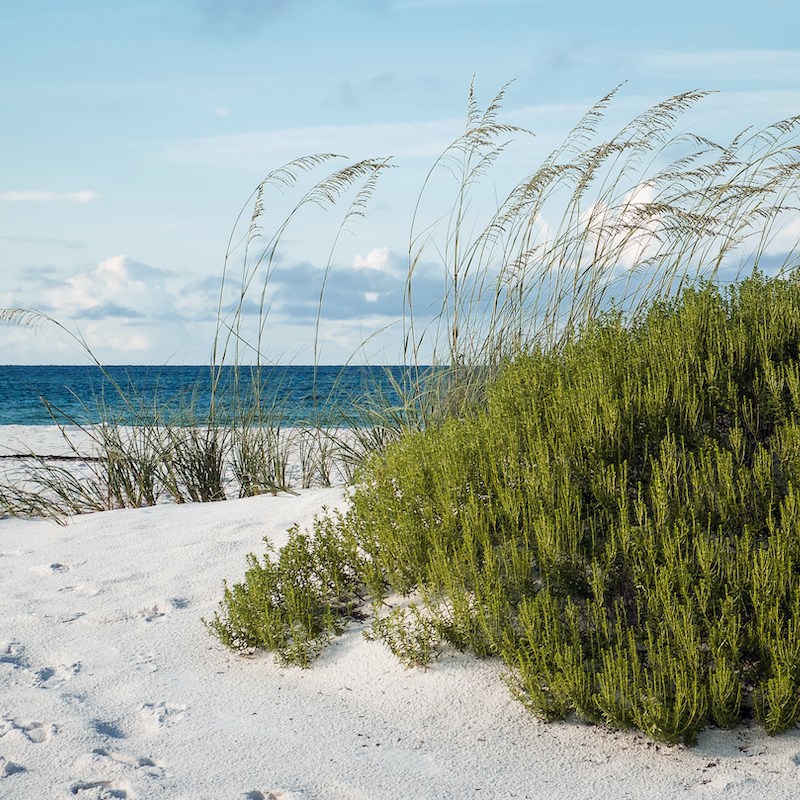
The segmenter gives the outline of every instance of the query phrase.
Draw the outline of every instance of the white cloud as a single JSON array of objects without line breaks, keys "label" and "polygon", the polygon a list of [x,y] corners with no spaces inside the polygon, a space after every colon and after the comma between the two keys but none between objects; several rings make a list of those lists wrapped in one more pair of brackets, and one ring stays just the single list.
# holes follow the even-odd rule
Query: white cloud
[{"label": "white cloud", "polygon": [[36,191],[26,190],[28,191],[9,191],[0,193],[0,202],[66,202],[82,204],[91,202],[102,196],[98,193],[90,190],[74,192]]},{"label": "white cloud", "polygon": [[390,264],[389,248],[385,246],[384,247],[372,249],[365,257],[356,254],[353,259],[353,267],[358,270],[370,270],[378,272],[391,273],[392,271]]},{"label": "white cloud", "polygon": [[164,318],[174,314],[172,299],[165,289],[163,272],[131,260],[122,254],[107,258],[91,269],[78,272],[62,281],[50,284],[42,291],[42,299],[55,318],[94,319],[115,318],[119,319],[154,318]]},{"label": "white cloud", "polygon": [[214,115],[221,118],[227,118],[230,114],[230,109],[224,106],[214,106],[211,110]]},{"label": "white cloud", "polygon": [[82,363],[88,355],[78,342],[83,341],[95,358],[106,364],[159,363],[206,363],[214,336],[214,322],[199,316],[198,310],[208,308],[206,295],[185,297],[186,276],[155,268],[121,255],[115,255],[66,275],[54,269],[42,274],[30,270],[26,273],[27,285],[18,287],[13,294],[0,292],[1,307],[21,306],[40,310],[61,324],[66,332],[54,332],[51,327],[41,328],[39,334],[12,326],[0,326],[0,351],[7,353],[18,363]]}]

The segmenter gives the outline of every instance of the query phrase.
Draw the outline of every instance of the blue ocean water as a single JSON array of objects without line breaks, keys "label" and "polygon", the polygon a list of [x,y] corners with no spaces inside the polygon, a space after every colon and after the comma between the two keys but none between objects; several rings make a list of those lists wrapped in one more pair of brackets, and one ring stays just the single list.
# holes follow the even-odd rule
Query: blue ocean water
[{"label": "blue ocean water", "polygon": [[[83,424],[95,423],[110,415],[117,421],[134,424],[157,408],[174,422],[189,419],[197,422],[207,419],[212,397],[212,374],[209,366],[108,366],[101,369],[95,366],[0,366],[0,424],[43,425],[74,421]],[[285,426],[307,421],[326,425],[361,424],[357,409],[366,398],[383,395],[391,404],[398,400],[389,375],[401,381],[409,368],[357,366],[339,367],[276,366],[260,368],[258,374],[246,367],[222,367],[214,400],[223,413],[234,406],[247,409],[253,405],[253,387],[260,382],[260,404],[265,413],[273,408]]]}]

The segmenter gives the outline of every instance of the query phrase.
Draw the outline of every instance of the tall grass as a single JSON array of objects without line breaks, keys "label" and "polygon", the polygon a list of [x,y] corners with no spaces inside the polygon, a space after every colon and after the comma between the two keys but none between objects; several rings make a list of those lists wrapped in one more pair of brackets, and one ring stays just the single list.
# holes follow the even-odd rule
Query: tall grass
[{"label": "tall grass", "polygon": [[[514,139],[530,135],[500,118],[507,86],[480,108],[473,81],[469,89],[464,130],[431,166],[414,208],[409,232],[403,308],[399,308],[400,360],[408,368],[399,378],[391,375],[392,398],[376,390],[334,409],[319,395],[317,417],[305,421],[300,442],[286,431],[286,412],[263,387],[262,370],[271,364],[273,279],[291,238],[304,230],[310,211],[338,212],[338,229],[320,273],[318,306],[311,347],[315,371],[320,359],[327,287],[336,279],[337,250],[342,236],[362,217],[391,159],[373,158],[351,162],[329,153],[300,158],[270,173],[259,183],[237,217],[225,254],[210,363],[211,401],[201,416],[190,402],[176,415],[161,407],[146,408],[112,379],[112,389],[141,433],[123,445],[119,419],[110,408],[99,408],[104,432],[94,437],[109,482],[107,506],[155,502],[161,492],[177,501],[219,499],[228,495],[289,488],[287,453],[293,449],[302,456],[300,485],[333,480],[333,453],[350,476],[368,453],[381,448],[408,429],[422,429],[484,402],[486,391],[507,362],[526,347],[558,348],[571,340],[584,324],[613,308],[633,324],[657,299],[672,296],[701,278],[714,280],[721,270],[746,272],[758,267],[787,213],[797,207],[797,118],[786,119],[755,133],[744,131],[725,146],[691,133],[674,134],[683,114],[704,98],[705,92],[685,92],[648,108],[609,138],[600,134],[617,89],[590,108],[556,150],[494,200],[494,177]],[[0,320],[30,325],[48,324],[75,341],[102,371],[83,337],[43,314],[25,309],[4,309]],[[418,282],[436,272],[444,287],[436,307],[418,306]],[[290,208],[275,225],[273,209]],[[155,478],[154,463],[170,464]]]},{"label": "tall grass", "polygon": [[[600,135],[615,89],[588,110],[556,150],[494,200],[494,177],[513,141],[530,134],[501,120],[505,86],[481,109],[473,82],[469,89],[464,130],[431,166],[414,208],[409,232],[403,308],[397,309],[401,341],[399,360],[408,368],[399,379],[392,376],[392,399],[376,391],[334,410],[319,396],[319,418],[307,420],[300,449],[305,457],[301,484],[329,480],[332,451],[351,475],[367,452],[381,448],[408,428],[422,428],[478,404],[502,367],[526,346],[560,347],[587,322],[614,307],[633,323],[656,299],[671,296],[700,278],[715,279],[721,269],[746,272],[759,265],[787,213],[797,206],[797,118],[786,119],[757,132],[744,131],[724,146],[694,133],[674,133],[684,114],[705,97],[704,91],[685,92],[648,108],[609,138]],[[225,494],[219,456],[223,450],[240,493],[288,488],[286,410],[265,399],[261,377],[273,351],[270,313],[274,295],[273,278],[291,238],[303,232],[310,212],[320,209],[338,214],[338,229],[320,273],[318,311],[311,346],[314,369],[318,365],[327,288],[334,279],[340,238],[362,217],[391,159],[373,158],[352,162],[327,152],[298,159],[266,175],[237,216],[225,254],[210,363],[212,388],[210,406],[200,419],[189,403],[177,417],[160,408],[143,408],[112,380],[113,390],[138,426],[154,430],[136,457],[174,461],[160,488],[176,500],[220,498]],[[83,338],[46,315],[24,309],[4,309],[0,319],[27,325],[51,324],[74,341],[102,369]],[[418,306],[418,283],[436,271],[444,287],[436,307]],[[155,500],[154,489],[145,485],[132,493],[121,486],[110,491],[116,503]],[[99,409],[109,431],[120,426],[110,409]],[[129,463],[129,471],[151,477],[150,467]],[[275,225],[271,214],[282,206],[290,209]],[[345,438],[331,432],[339,426],[351,429]],[[233,369],[233,380],[226,385],[224,369]]]},{"label": "tall grass", "polygon": [[[497,120],[504,89],[481,112],[470,89],[466,130],[437,161],[423,187],[418,208],[422,209],[437,172],[443,170],[454,177],[454,197],[438,224],[431,225],[415,216],[410,235],[406,299],[404,355],[409,362],[419,365],[422,351],[432,353],[431,362],[442,365],[451,403],[479,399],[502,365],[531,343],[554,348],[570,340],[583,325],[614,306],[633,323],[655,300],[674,294],[701,278],[714,280],[722,268],[748,270],[757,267],[785,214],[797,207],[798,158],[793,138],[800,120],[792,117],[756,133],[741,133],[725,146],[691,133],[672,134],[682,116],[706,95],[696,91],[674,96],[648,109],[606,140],[597,136],[603,117],[616,92],[601,99],[539,167],[515,184],[492,212],[482,216],[473,210],[480,185],[507,147],[510,128]],[[445,277],[445,292],[432,322],[420,323],[414,300],[415,273],[430,259],[439,265]],[[424,395],[413,399],[422,419],[428,417],[439,405]]]}]

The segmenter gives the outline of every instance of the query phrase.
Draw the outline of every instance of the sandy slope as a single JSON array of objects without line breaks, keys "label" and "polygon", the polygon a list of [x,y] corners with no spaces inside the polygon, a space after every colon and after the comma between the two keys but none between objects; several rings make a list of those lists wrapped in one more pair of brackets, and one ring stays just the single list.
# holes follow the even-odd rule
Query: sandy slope
[{"label": "sandy slope", "polygon": [[207,632],[200,619],[214,612],[224,577],[236,580],[243,574],[246,552],[261,551],[264,534],[279,545],[289,524],[308,522],[323,505],[342,502],[339,490],[312,490],[295,497],[262,497],[209,505],[175,506],[87,515],[62,528],[45,521],[0,519],[0,799],[29,800],[36,798],[169,798],[173,800],[357,799],[510,798],[662,798],[666,797],[791,798],[800,796],[800,730],[772,740],[757,728],[703,734],[696,749],[656,747],[640,737],[570,724],[543,725],[509,696],[496,665],[456,654],[443,656],[429,671],[403,669],[379,643],[367,642],[355,627],[332,646],[310,670],[282,669],[268,656],[247,659],[227,653]]}]

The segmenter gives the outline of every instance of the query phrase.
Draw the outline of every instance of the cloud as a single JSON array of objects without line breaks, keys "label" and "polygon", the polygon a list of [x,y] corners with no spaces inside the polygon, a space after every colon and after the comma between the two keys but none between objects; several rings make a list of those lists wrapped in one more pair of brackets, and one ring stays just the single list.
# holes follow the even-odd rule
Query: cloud
[{"label": "cloud", "polygon": [[134,309],[117,304],[109,301],[98,304],[82,311],[74,316],[77,318],[92,320],[97,320],[115,318],[133,319],[137,318],[141,319],[145,317],[145,314]]},{"label": "cloud", "polygon": [[57,281],[48,279],[42,292],[42,300],[48,312],[58,319],[63,318],[100,320],[111,318],[170,318],[176,316],[174,304],[164,285],[164,280],[169,273],[129,259],[122,254],[105,259],[91,269],[80,271],[65,279]]},{"label": "cloud", "polygon": [[63,192],[47,191],[29,191],[8,191],[0,193],[0,202],[65,202],[81,204],[88,203],[98,199],[101,195],[94,191]]},{"label": "cloud", "polygon": [[389,247],[382,247],[371,250],[365,258],[357,254],[353,258],[353,268],[357,270],[370,270],[380,272],[393,272],[390,262]]},{"label": "cloud", "polygon": [[[83,341],[94,356],[103,363],[168,363],[175,356],[192,359],[187,363],[203,363],[213,339],[213,326],[204,320],[197,321],[192,314],[199,308],[184,307],[184,287],[193,281],[171,271],[156,268],[119,254],[78,269],[69,275],[51,267],[25,269],[25,284],[16,289],[17,296],[4,301],[6,306],[22,306],[36,309],[50,316],[78,338],[74,339],[65,333],[53,335],[50,327],[45,336],[33,336],[29,333],[16,344],[17,339],[5,332],[1,338],[2,352],[13,352],[17,363],[80,363],[88,355],[78,342]],[[190,297],[193,302],[204,298]]]},{"label": "cloud", "polygon": [[382,102],[389,98],[398,98],[402,94],[418,102],[426,96],[435,96],[439,98],[441,94],[442,84],[440,76],[436,74],[426,74],[400,80],[394,72],[383,72],[378,74],[356,80],[348,79],[341,82],[338,89],[338,101],[347,108],[373,98],[379,98]]},{"label": "cloud", "polygon": [[283,164],[299,156],[311,153],[336,152],[357,156],[436,157],[463,129],[463,120],[455,118],[425,122],[391,123],[291,128],[245,134],[236,134],[163,142],[157,154],[162,160],[173,163],[211,165],[252,171],[254,163]]},{"label": "cloud", "polygon": [[[325,284],[320,318],[331,321],[348,321],[358,322],[367,318],[396,319],[402,315],[407,284],[407,258],[384,247],[372,249],[366,256],[355,255],[352,265],[337,265],[332,268]],[[313,322],[317,317],[325,272],[307,261],[290,266],[277,268],[271,277],[272,301],[272,314],[294,321]],[[440,308],[444,284],[440,266],[432,264],[417,264],[413,283],[415,309],[423,313],[430,307]]]},{"label": "cloud", "polygon": [[[656,50],[644,53],[640,56],[642,64],[655,72],[668,74],[673,78],[701,74],[705,80],[726,80],[744,77],[749,81],[760,80],[772,82],[787,82],[795,86],[800,66],[800,50],[732,49],[688,52]],[[731,97],[726,92],[725,97]]]},{"label": "cloud", "polygon": [[215,91],[210,93],[207,109],[210,113],[219,118],[226,118],[230,115],[231,111],[221,92]]},{"label": "cloud", "polygon": [[395,92],[397,88],[397,79],[393,73],[384,72],[373,77],[355,82],[348,80],[343,81],[339,87],[339,98],[345,105],[351,105],[360,100],[362,95],[378,94],[382,96]]},{"label": "cloud", "polygon": [[395,0],[394,7],[401,10],[405,9],[428,8],[452,8],[460,6],[494,6],[519,4],[523,0]]}]

